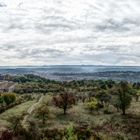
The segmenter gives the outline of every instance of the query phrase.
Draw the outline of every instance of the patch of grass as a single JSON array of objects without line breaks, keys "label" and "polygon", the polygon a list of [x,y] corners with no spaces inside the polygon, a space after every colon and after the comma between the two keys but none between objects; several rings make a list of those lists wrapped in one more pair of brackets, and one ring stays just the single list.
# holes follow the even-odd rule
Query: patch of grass
[{"label": "patch of grass", "polygon": [[0,129],[4,127],[8,127],[9,125],[9,121],[8,121],[11,117],[23,115],[22,114],[27,111],[30,106],[36,102],[34,101],[28,101],[24,103],[23,103],[12,108],[8,110],[1,114],[0,115]]},{"label": "patch of grass", "polygon": [[139,115],[140,117],[140,101],[138,102],[133,101],[131,104],[130,108],[128,109],[128,113],[135,114],[135,115]]},{"label": "patch of grass", "polygon": [[2,114],[0,116],[0,129],[2,125],[3,126],[9,126],[9,118],[23,114],[23,112],[28,112],[26,111],[33,106],[36,110],[36,107],[43,103],[47,103],[48,107],[50,111],[49,117],[47,118],[46,119],[45,125],[42,124],[42,120],[39,118],[35,116],[34,111],[32,111],[29,115],[30,119],[33,119],[38,127],[40,131],[47,130],[57,130],[65,130],[68,126],[71,122],[72,123],[76,126],[87,126],[93,131],[98,131],[103,140],[113,140],[117,137],[119,140],[123,137],[127,137],[132,139],[133,137],[137,140],[139,136],[139,131],[140,131],[139,127],[140,117],[140,102],[135,102],[133,101],[130,108],[126,111],[127,115],[124,116],[120,114],[122,113],[117,111],[113,106],[109,106],[109,110],[111,111],[111,114],[104,114],[103,109],[99,109],[99,113],[96,111],[92,113],[89,112],[86,108],[84,103],[80,102],[79,102],[70,109],[67,111],[67,115],[63,115],[63,110],[54,106],[52,102],[52,96],[50,95],[45,95],[37,102],[33,101],[29,101],[25,103],[21,104],[6,111]]}]

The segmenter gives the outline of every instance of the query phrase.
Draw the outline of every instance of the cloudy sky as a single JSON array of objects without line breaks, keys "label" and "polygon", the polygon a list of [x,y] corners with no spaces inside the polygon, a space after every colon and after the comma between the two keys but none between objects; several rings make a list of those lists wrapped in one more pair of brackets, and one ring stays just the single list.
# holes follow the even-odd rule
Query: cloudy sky
[{"label": "cloudy sky", "polygon": [[0,0],[0,65],[34,65],[67,64],[82,64],[105,65],[140,65],[140,0],[71,0]]}]

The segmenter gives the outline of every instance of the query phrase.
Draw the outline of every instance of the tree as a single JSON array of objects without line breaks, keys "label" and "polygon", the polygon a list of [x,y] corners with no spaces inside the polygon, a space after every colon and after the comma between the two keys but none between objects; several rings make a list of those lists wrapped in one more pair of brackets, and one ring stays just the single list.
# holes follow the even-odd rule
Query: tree
[{"label": "tree", "polygon": [[4,102],[8,105],[16,101],[16,95],[13,93],[6,93],[2,95],[3,97]]},{"label": "tree", "polygon": [[126,109],[129,108],[129,107],[131,103],[132,98],[129,92],[130,90],[130,88],[127,82],[120,82],[119,86],[119,90],[118,103],[118,107],[122,110],[122,114],[125,115],[126,113]]},{"label": "tree", "polygon": [[102,105],[108,107],[111,100],[111,95],[107,94],[105,90],[103,90],[99,92],[96,96],[99,101],[100,101]]},{"label": "tree", "polygon": [[67,109],[71,108],[73,104],[74,106],[75,102],[75,96],[71,95],[73,94],[67,93],[63,93],[59,95],[53,97],[53,102],[55,106],[63,109],[64,113],[65,116],[66,114]]},{"label": "tree", "polygon": [[36,112],[39,118],[40,117],[42,120],[42,124],[45,124],[46,118],[47,116],[48,118],[49,112],[49,108],[48,110],[47,104],[44,103],[37,108],[37,112]]}]

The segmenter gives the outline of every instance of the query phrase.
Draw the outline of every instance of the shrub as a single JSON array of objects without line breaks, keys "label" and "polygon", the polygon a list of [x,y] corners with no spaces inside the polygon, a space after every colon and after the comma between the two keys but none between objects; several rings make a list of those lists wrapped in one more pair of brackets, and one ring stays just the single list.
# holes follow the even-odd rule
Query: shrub
[{"label": "shrub", "polygon": [[11,117],[9,120],[11,124],[12,132],[13,130],[14,135],[19,135],[21,130],[23,129],[22,126],[21,121],[24,117],[25,113],[21,114],[23,115]]},{"label": "shrub", "polygon": [[76,140],[74,132],[74,129],[72,124],[70,124],[70,125],[67,129],[67,140]]},{"label": "shrub", "polygon": [[3,133],[2,131],[2,134],[0,138],[0,140],[13,140],[13,133],[7,130],[6,129]]},{"label": "shrub", "polygon": [[8,105],[9,105],[15,102],[16,100],[16,95],[13,93],[6,93],[2,95],[3,97],[4,102]]},{"label": "shrub", "polygon": [[39,118],[40,117],[42,120],[42,124],[45,124],[46,117],[50,116],[49,115],[49,110],[46,104],[43,104],[38,107],[36,112]]},{"label": "shrub", "polygon": [[111,100],[111,96],[110,95],[105,92],[107,91],[102,90],[104,91],[100,91],[97,95],[98,100],[100,101],[102,105],[107,106],[109,106],[109,104]]},{"label": "shrub", "polygon": [[96,98],[92,98],[91,100],[86,103],[87,107],[90,111],[91,113],[95,110],[98,110],[98,102]]}]

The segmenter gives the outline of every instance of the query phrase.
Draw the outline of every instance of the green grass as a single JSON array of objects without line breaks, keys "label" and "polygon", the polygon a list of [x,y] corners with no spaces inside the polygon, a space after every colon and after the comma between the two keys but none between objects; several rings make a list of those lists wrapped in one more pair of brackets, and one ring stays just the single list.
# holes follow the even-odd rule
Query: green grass
[{"label": "green grass", "polygon": [[28,101],[24,103],[23,103],[12,108],[8,110],[1,114],[0,115],[0,129],[6,127],[10,126],[9,125],[9,121],[8,121],[11,117],[23,115],[22,114],[27,111],[29,107],[35,103],[35,101]]},{"label": "green grass", "polygon": [[[121,115],[121,112],[117,112],[117,110],[111,106],[110,107],[112,108],[109,108],[112,113],[110,114],[104,114],[103,109],[99,110],[99,114],[96,112],[92,114],[85,108],[85,104],[81,102],[80,102],[72,108],[67,111],[67,116],[63,115],[63,110],[56,107],[52,104],[52,96],[50,95],[44,95],[41,100],[37,102],[35,101],[30,101],[23,103],[8,110],[1,114],[0,115],[0,130],[4,127],[8,127],[10,124],[8,120],[12,117],[16,116],[21,115],[33,106],[35,106],[35,110],[39,104],[44,103],[48,103],[48,107],[50,111],[49,119],[48,117],[46,120],[46,124],[44,125],[42,124],[42,120],[39,118],[35,117],[34,111],[29,115],[31,119],[35,120],[36,123],[40,130],[47,129],[53,130],[58,128],[64,130],[62,129],[66,129],[69,125],[71,123],[75,125],[79,125],[86,124],[90,127],[93,128],[97,126],[103,126],[101,134],[107,136],[112,137],[117,134],[127,136],[127,134],[129,138],[138,136],[139,127],[140,123],[140,101],[138,102],[133,101],[130,108],[126,111],[127,115],[125,116]],[[111,123],[112,128],[113,127],[111,134],[107,134],[110,132],[110,121]]]},{"label": "green grass", "polygon": [[[41,120],[36,118],[36,122],[37,122],[40,128],[52,129],[52,130],[57,128],[64,129],[71,123],[72,123],[75,125],[79,125],[86,124],[90,127],[94,127],[103,126],[103,133],[108,135],[106,136],[112,136],[117,135],[124,136],[124,137],[128,135],[129,138],[136,138],[137,134],[138,136],[140,117],[140,101],[138,102],[133,101],[131,104],[130,108],[126,111],[127,115],[126,116],[120,115],[123,113],[121,112],[117,112],[116,108],[112,108],[114,107],[112,106],[109,107],[111,112],[113,113],[109,114],[105,114],[103,113],[103,109],[99,111],[99,114],[96,112],[92,114],[86,109],[84,104],[83,103],[79,103],[72,108],[67,111],[67,116],[63,115],[63,110],[56,107],[51,104],[47,106],[50,110],[50,118],[47,119],[46,124],[47,125],[41,125]],[[113,129],[110,135],[108,134],[110,131],[110,128],[113,127]],[[48,95],[43,99],[47,100]],[[50,96],[48,99],[49,99],[50,102]],[[130,121],[130,125],[129,123]]]}]

